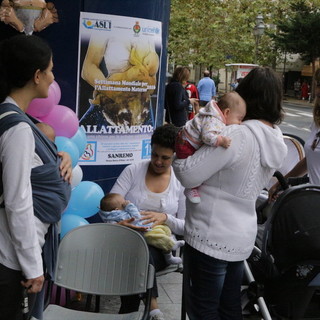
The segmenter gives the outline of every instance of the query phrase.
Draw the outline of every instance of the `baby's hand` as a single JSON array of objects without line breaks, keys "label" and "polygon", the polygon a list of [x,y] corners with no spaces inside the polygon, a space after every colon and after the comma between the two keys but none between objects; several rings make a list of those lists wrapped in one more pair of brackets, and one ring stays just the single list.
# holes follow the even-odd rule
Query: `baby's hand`
[{"label": "baby's hand", "polygon": [[220,146],[225,147],[223,148],[227,148],[230,147],[231,143],[231,139],[227,137],[223,136],[221,136],[221,141]]}]

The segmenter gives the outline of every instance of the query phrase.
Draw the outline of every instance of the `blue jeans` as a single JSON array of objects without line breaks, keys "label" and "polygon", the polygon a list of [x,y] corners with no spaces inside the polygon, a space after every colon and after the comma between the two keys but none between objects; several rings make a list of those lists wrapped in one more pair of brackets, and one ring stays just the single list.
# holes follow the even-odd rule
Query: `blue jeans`
[{"label": "blue jeans", "polygon": [[200,252],[186,244],[184,248],[184,290],[186,306],[186,310],[190,320],[242,320],[241,297],[241,288],[243,273],[243,261],[235,262],[230,262],[216,259]]}]

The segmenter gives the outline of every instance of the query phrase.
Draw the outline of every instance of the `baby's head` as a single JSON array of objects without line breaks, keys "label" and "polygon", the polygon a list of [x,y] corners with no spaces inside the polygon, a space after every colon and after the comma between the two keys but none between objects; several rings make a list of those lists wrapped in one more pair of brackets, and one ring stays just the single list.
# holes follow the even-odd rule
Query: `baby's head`
[{"label": "baby's head", "polygon": [[244,100],[237,92],[233,91],[225,94],[221,97],[217,103],[220,109],[225,117],[226,121],[226,125],[236,124],[240,124],[245,116],[246,114],[246,104]]},{"label": "baby's head", "polygon": [[55,132],[53,127],[46,123],[43,122],[39,122],[35,124],[41,132],[46,136],[47,136],[47,138],[53,142],[55,142]]},{"label": "baby's head", "polygon": [[100,209],[107,212],[115,210],[123,210],[127,203],[127,202],[122,195],[115,193],[109,193],[102,198],[100,202]]}]

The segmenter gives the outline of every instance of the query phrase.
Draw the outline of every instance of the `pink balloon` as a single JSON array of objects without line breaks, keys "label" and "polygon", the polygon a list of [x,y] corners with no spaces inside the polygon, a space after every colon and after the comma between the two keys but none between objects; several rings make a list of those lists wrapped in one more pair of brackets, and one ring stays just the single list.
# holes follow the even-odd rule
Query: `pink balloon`
[{"label": "pink balloon", "polygon": [[79,121],[74,111],[67,107],[62,105],[55,105],[49,114],[45,116],[40,118],[40,120],[50,125],[54,128],[56,136],[60,136],[70,138],[75,135],[79,127]]},{"label": "pink balloon", "polygon": [[51,85],[52,89],[53,87],[55,98],[55,105],[59,104],[61,97],[61,90],[57,82],[56,81],[52,81],[54,82]]},{"label": "pink balloon", "polygon": [[[57,103],[57,99],[61,100],[60,99],[58,95],[59,93],[54,83],[52,83],[49,87],[48,93],[48,97],[46,98],[37,98],[32,100],[27,110],[27,113],[32,116],[38,118],[43,117],[49,114],[53,108]],[[60,91],[60,95],[61,97],[61,93]]]}]

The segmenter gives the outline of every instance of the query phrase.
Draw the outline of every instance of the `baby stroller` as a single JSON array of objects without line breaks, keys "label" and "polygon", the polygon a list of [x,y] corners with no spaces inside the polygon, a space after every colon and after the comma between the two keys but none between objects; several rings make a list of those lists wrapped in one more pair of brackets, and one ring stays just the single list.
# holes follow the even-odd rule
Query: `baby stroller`
[{"label": "baby stroller", "polygon": [[[320,298],[317,302],[320,284],[320,186],[305,184],[292,186],[305,181],[289,181],[290,185],[279,171],[276,175],[285,191],[281,194],[271,208],[267,204],[267,194],[262,194],[257,201],[258,226],[259,230],[255,248],[251,256],[245,263],[245,274],[249,286],[243,291],[244,301],[244,315],[247,310],[251,316],[257,308],[264,320],[275,319],[320,319]],[[311,310],[314,300],[316,304],[315,310]]]}]

